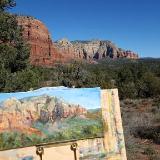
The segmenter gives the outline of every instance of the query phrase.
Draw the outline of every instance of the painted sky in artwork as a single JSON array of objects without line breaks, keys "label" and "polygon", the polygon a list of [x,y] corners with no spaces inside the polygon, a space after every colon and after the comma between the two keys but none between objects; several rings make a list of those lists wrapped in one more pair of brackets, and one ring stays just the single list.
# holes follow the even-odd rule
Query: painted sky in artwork
[{"label": "painted sky in artwork", "polygon": [[95,88],[75,88],[57,87],[46,87],[35,90],[26,92],[4,93],[0,93],[0,103],[7,99],[15,97],[17,99],[21,99],[34,96],[39,96],[44,95],[55,96],[62,99],[67,102],[75,104],[79,104],[87,108],[88,109],[95,109],[100,107],[100,89],[99,87]]}]

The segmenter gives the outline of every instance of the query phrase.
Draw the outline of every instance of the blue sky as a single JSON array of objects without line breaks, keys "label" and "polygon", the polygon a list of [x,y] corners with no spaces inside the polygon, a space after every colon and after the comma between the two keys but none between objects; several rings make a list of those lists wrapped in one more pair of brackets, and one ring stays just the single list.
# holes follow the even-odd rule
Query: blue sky
[{"label": "blue sky", "polygon": [[44,95],[55,96],[69,103],[76,104],[78,104],[88,109],[95,109],[100,107],[100,88],[96,87],[98,88],[74,88],[56,87],[48,87],[44,88],[41,88],[37,90],[25,92],[7,93],[0,93],[0,103],[10,98],[22,99],[27,97],[38,96]]},{"label": "blue sky", "polygon": [[126,49],[130,49],[134,51],[139,53],[141,57],[160,57],[160,0],[17,0],[17,7],[16,7],[10,11],[14,13],[19,13],[28,15],[32,15],[37,18],[44,22],[48,28],[52,36],[53,40],[60,39],[64,37],[70,40],[84,40],[97,39],[110,40],[114,42],[119,47]]}]

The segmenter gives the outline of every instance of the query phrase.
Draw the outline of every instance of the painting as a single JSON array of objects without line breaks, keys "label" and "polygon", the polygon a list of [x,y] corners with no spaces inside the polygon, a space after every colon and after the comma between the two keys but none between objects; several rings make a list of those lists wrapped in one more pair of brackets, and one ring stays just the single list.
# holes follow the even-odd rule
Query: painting
[{"label": "painting", "polygon": [[76,89],[69,89],[62,87],[59,88],[43,88],[36,90],[27,92],[11,93],[0,93],[0,140],[1,138],[0,148],[1,150],[14,148],[31,146],[42,143],[55,142],[62,142],[75,139],[77,140],[92,137],[103,137],[103,128],[102,117],[100,106],[100,88]]},{"label": "painting", "polygon": [[75,154],[71,148],[72,143],[77,143],[76,158],[80,160],[110,160],[114,159],[119,160],[126,160],[125,144],[124,141],[122,124],[120,110],[118,94],[117,89],[113,90],[101,90],[99,87],[95,88],[79,88],[53,87],[47,87],[27,92],[5,93],[0,93],[0,160],[39,160],[40,158],[36,153],[37,146],[42,146],[44,149],[43,159],[52,159],[53,155],[55,160],[75,159]]}]

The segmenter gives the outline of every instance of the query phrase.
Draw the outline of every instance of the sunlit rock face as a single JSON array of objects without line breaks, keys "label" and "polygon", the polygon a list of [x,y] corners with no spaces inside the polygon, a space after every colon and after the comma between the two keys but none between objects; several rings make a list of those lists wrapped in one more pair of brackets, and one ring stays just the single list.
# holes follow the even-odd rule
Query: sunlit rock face
[{"label": "sunlit rock face", "polygon": [[57,63],[65,63],[69,62],[73,60],[86,60],[89,62],[109,57],[110,58],[121,58],[138,59],[138,54],[135,53],[131,51],[126,51],[117,47],[116,45],[109,41],[94,40],[88,41],[74,41],[70,42],[69,40],[65,39],[60,40],[55,42],[52,41],[50,34],[46,26],[40,21],[31,17],[18,17],[18,24],[24,29],[23,34],[23,35],[25,39],[30,45],[31,49],[30,54],[30,62],[32,65],[43,66],[51,66],[56,64]]}]

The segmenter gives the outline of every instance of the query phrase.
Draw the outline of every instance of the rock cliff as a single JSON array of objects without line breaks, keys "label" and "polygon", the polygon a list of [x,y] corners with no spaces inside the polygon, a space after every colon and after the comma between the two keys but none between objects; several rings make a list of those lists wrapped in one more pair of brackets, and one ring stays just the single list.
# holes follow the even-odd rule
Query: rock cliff
[{"label": "rock cliff", "polygon": [[72,60],[83,60],[92,61],[97,60],[108,57],[111,58],[126,58],[137,59],[139,55],[131,51],[126,51],[117,47],[116,46],[116,45],[109,41],[75,41],[71,42],[66,39],[63,39],[56,42],[53,42],[51,38],[50,34],[46,26],[40,21],[36,19],[29,17],[18,17],[18,22],[23,28],[24,29],[23,33],[25,40],[29,43],[31,47],[30,58],[30,63],[34,65],[43,66],[51,66],[57,63],[64,63],[68,62]]},{"label": "rock cliff", "polygon": [[110,41],[92,40],[94,41],[75,41],[69,42],[67,39],[63,39],[55,43],[58,49],[59,48],[63,48],[63,50],[67,49],[71,51],[76,53],[80,59],[93,60],[98,60],[104,58],[123,58],[138,59],[138,54],[135,53],[131,51],[127,50],[127,51],[117,47],[117,46]]},{"label": "rock cliff", "polygon": [[7,131],[19,131],[23,133],[32,134],[32,133],[36,134],[41,135],[41,132],[35,128],[32,127],[34,123],[34,122],[38,121],[44,124],[48,122],[53,124],[57,121],[60,121],[66,118],[68,118],[76,116],[84,116],[87,112],[87,110],[79,105],[69,104],[55,97],[51,97],[46,95],[38,97],[32,97],[19,100],[18,100],[14,98],[9,99],[0,104],[0,133]]}]

